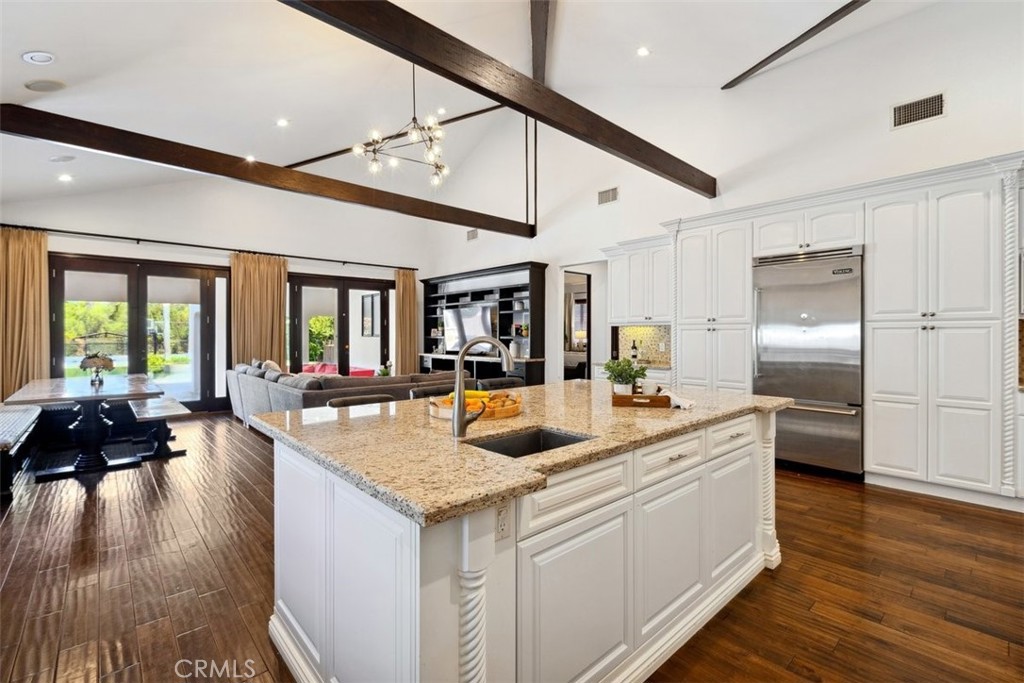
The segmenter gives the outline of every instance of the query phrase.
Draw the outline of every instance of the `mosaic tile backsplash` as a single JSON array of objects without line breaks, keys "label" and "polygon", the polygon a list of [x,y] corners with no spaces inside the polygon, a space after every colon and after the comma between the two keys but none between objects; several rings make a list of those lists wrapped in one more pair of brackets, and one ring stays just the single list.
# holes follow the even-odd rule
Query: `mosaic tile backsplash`
[{"label": "mosaic tile backsplash", "polygon": [[[671,326],[665,325],[657,326],[623,326],[618,328],[618,346],[620,357],[628,358],[632,343],[635,339],[638,349],[638,360],[647,361],[651,366],[667,368],[671,366]],[[659,349],[663,343],[664,351]]]}]

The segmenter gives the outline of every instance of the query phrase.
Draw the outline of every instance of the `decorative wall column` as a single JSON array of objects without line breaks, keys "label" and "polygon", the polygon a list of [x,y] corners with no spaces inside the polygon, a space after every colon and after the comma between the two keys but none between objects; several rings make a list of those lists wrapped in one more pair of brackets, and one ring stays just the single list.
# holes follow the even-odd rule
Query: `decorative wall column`
[{"label": "decorative wall column", "polygon": [[494,509],[485,509],[461,518],[460,557],[458,576],[460,589],[459,608],[459,683],[484,683],[486,679],[486,571],[494,557]]},{"label": "decorative wall column", "polygon": [[765,557],[765,566],[770,569],[778,567],[782,559],[775,526],[775,460],[774,451],[776,431],[776,411],[761,415],[759,420],[760,428],[761,458],[761,493],[762,513],[761,517],[762,537],[762,546]]},{"label": "decorative wall column", "polygon": [[1002,384],[1001,465],[1000,494],[1006,496],[1016,496],[1015,419],[1015,407],[1018,378],[1017,369],[1017,357],[1018,351],[1017,338],[1019,306],[1018,297],[1019,202],[1020,170],[1012,170],[1002,175],[1004,240],[1003,284],[1003,380]]}]

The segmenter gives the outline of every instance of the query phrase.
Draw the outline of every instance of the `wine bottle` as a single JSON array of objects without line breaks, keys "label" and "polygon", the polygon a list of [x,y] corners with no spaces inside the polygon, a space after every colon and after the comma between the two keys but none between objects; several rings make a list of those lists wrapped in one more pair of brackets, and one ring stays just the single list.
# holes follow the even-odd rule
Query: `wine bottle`
[{"label": "wine bottle", "polygon": [[630,354],[631,360],[636,361],[638,358],[638,350],[635,339],[634,339],[630,350]]}]

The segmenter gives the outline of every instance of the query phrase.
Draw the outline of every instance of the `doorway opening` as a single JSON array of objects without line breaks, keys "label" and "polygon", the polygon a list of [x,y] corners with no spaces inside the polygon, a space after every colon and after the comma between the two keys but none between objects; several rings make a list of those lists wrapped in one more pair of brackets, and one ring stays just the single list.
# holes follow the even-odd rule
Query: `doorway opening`
[{"label": "doorway opening", "polygon": [[568,271],[564,271],[563,276],[564,319],[563,328],[563,379],[589,379],[591,375],[591,317],[590,274]]}]

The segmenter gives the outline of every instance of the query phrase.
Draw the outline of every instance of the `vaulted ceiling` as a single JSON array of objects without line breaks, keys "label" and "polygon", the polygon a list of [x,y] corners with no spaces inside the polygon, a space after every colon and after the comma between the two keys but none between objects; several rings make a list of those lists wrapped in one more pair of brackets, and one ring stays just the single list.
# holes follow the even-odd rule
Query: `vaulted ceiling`
[{"label": "vaulted ceiling", "polygon": [[[24,2],[5,0],[0,4],[0,100],[70,116],[280,165],[323,154],[365,140],[371,127],[393,133],[411,118],[411,65],[274,0],[239,2]],[[573,98],[573,93],[620,86],[716,88],[842,5],[842,0],[811,2],[675,2],[560,0],[554,6],[547,65],[547,85]],[[7,202],[192,179],[193,173],[4,135],[0,137],[0,201]],[[403,0],[396,4],[526,74],[531,74],[530,0],[427,1]],[[346,156],[304,168],[310,172],[443,202],[445,187],[435,191],[427,184],[425,167],[408,164],[371,179],[363,162]],[[808,57],[815,50],[931,3],[875,1],[771,67],[785,69],[785,62]],[[487,99],[420,69],[416,72],[419,116],[444,108],[448,117],[492,105]],[[459,167],[503,117],[513,116],[506,110],[452,125],[445,143],[445,160],[455,169],[450,182],[471,183],[476,179],[458,177]],[[62,80],[67,89],[49,93],[30,92],[23,84],[36,79]],[[56,55],[55,63],[42,67],[23,62],[22,52],[43,49]],[[685,148],[666,151],[699,166],[706,160],[689,160]],[[51,163],[51,156],[75,155],[72,162]],[[639,45],[650,47],[651,55],[642,59],[635,54]],[[61,172],[75,176],[72,183],[55,182]],[[284,129],[275,124],[281,117],[290,121]],[[498,160],[494,163],[522,163],[521,159]]]}]

